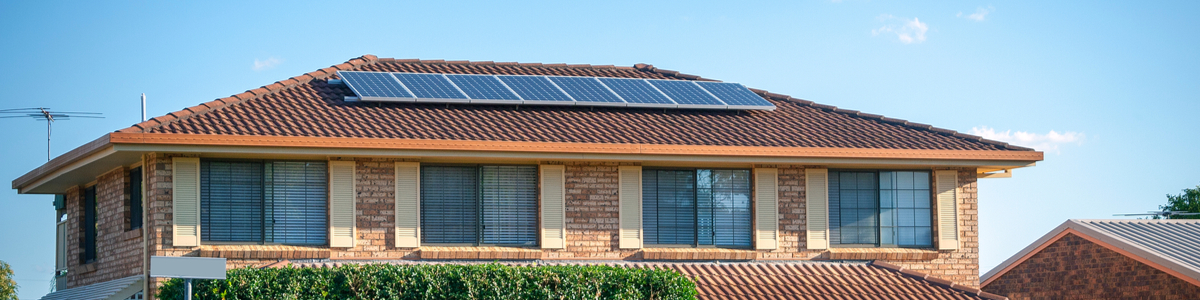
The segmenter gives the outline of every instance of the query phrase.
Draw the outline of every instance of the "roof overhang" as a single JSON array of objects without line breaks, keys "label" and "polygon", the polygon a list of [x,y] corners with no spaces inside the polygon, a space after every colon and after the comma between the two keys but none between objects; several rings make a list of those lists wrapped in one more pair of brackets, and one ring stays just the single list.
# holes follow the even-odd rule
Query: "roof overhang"
[{"label": "roof overhang", "polygon": [[1200,272],[1171,259],[1158,255],[1146,248],[1124,239],[1106,234],[1084,223],[1072,219],[1065,222],[1040,238],[1011,257],[981,276],[981,289],[1050,245],[1069,234],[1073,234],[1142,263],[1177,277],[1194,285],[1200,286]]},{"label": "roof overhang", "polygon": [[625,144],[403,139],[262,136],[149,133],[128,133],[114,132],[65,154],[13,181],[13,187],[20,193],[48,194],[61,193],[71,186],[89,182],[102,173],[117,167],[137,162],[142,154],[150,152],[189,153],[217,156],[243,156],[266,155],[270,157],[335,157],[340,156],[425,158],[432,159],[475,158],[521,160],[568,160],[631,161],[667,165],[690,163],[725,164],[782,164],[835,165],[851,167],[978,167],[981,173],[1031,166],[1043,159],[1043,152],[1030,151],[927,150],[791,147],[704,146],[690,145]]}]

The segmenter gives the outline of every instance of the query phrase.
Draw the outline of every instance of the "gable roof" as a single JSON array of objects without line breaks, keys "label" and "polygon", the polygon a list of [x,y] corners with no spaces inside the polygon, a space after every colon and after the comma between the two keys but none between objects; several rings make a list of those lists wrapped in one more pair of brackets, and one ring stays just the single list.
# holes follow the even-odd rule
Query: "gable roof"
[{"label": "gable roof", "polygon": [[1065,222],[982,276],[981,286],[985,286],[1068,233],[1079,235],[1093,242],[1180,278],[1193,284],[1200,285],[1200,220],[1089,220],[1073,219]]},{"label": "gable roof", "polygon": [[712,80],[642,64],[626,67],[558,64],[554,65],[511,63],[380,59],[367,54],[343,64],[306,74],[226,98],[220,99],[149,120],[118,131],[124,133],[202,134],[209,135],[310,137],[537,142],[727,146],[958,150],[1026,151],[1030,149],[912,122],[828,106],[758,90],[753,90],[778,107],[776,111],[724,111],[673,109],[536,106],[345,102],[344,96],[355,96],[347,86],[328,84],[327,79],[337,79],[337,70],[428,73],[583,76],[689,80]]},{"label": "gable roof", "polygon": [[346,102],[345,97],[355,95],[346,85],[330,85],[328,80],[337,78],[337,71],[350,71],[581,76],[689,80],[713,80],[641,64],[630,67],[608,66],[391,59],[365,55],[339,64],[224,98],[196,105],[118,130],[60,156],[14,180],[12,186],[21,193],[59,193],[96,173],[128,162],[147,150],[116,150],[115,145],[198,146],[235,146],[432,151],[489,151],[621,155],[688,155],[805,159],[811,161],[827,159],[865,159],[909,163],[943,162],[955,166],[987,166],[986,171],[1024,167],[1043,159],[1042,152],[932,126],[834,107],[760,90],[750,89],[778,107],[773,111],[723,111],[709,110],[554,106]]},{"label": "gable roof", "polygon": [[[970,287],[954,284],[949,281],[878,261],[870,263],[828,262],[737,262],[729,263],[691,262],[668,263],[662,262],[640,262],[604,263],[612,266],[667,268],[678,271],[695,282],[699,300],[748,299],[1004,299],[1008,298]],[[474,264],[491,263],[483,261],[451,261],[445,262],[389,261],[333,262],[328,261],[302,262],[281,261],[264,267],[277,268],[289,266],[313,268],[330,268],[350,264],[369,263],[414,264],[446,263],[453,264]],[[551,265],[571,265],[580,263],[562,262],[550,262]],[[532,263],[510,262],[505,265],[532,265]]]}]

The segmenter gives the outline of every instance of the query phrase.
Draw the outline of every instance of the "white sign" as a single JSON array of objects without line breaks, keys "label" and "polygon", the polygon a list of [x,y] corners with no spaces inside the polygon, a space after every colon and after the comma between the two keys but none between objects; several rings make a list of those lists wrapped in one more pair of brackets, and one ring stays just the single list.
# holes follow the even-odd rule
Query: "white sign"
[{"label": "white sign", "polygon": [[193,279],[226,279],[226,258],[177,257],[152,256],[150,262],[150,277],[157,277]]}]

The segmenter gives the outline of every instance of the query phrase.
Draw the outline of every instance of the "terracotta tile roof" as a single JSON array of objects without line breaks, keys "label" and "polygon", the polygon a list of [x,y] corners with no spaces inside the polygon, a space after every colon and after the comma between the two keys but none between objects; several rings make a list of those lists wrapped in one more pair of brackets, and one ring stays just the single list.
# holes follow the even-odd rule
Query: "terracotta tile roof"
[{"label": "terracotta tile roof", "polygon": [[337,70],[489,74],[555,75],[695,80],[711,80],[642,64],[629,67],[578,65],[382,59],[367,55],[347,62],[155,118],[119,131],[128,132],[305,137],[341,137],[403,139],[688,145],[960,150],[1031,150],[931,126],[828,106],[759,90],[754,90],[779,108],[774,111],[731,111],[580,107],[462,105],[431,104],[343,102],[344,96],[355,96],[346,86],[328,84],[326,79],[335,79]]},{"label": "terracotta tile roof", "polygon": [[[881,262],[860,263],[803,262],[759,263],[755,262],[715,263],[662,263],[616,262],[601,263],[591,262],[552,262],[552,264],[610,265],[632,267],[663,267],[676,270],[696,281],[699,300],[749,299],[1008,299],[1005,297],[985,292],[978,289],[954,284],[949,281]],[[486,261],[457,261],[435,262],[409,261],[372,261],[338,262],[332,261],[290,262],[284,261],[265,266],[275,268],[287,266],[318,268],[330,268],[349,264],[372,263],[407,264],[476,264],[491,263]],[[533,265],[529,262],[510,262],[505,265]]]}]

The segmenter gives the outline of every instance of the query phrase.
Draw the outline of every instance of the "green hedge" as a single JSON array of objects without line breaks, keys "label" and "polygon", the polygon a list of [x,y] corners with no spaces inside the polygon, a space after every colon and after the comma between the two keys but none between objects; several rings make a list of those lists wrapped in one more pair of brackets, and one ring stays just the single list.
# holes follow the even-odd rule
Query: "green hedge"
[{"label": "green hedge", "polygon": [[[335,268],[299,268],[257,269],[249,268],[229,270],[226,280],[193,280],[194,300],[225,299],[229,300],[276,299],[694,299],[696,294],[695,284],[677,271],[666,269],[629,268],[606,266],[521,266],[515,267],[496,264],[466,265],[444,265],[432,264],[410,265],[367,264],[363,265],[347,265]],[[157,298],[167,300],[182,299],[183,280],[172,279],[159,288]]]}]

